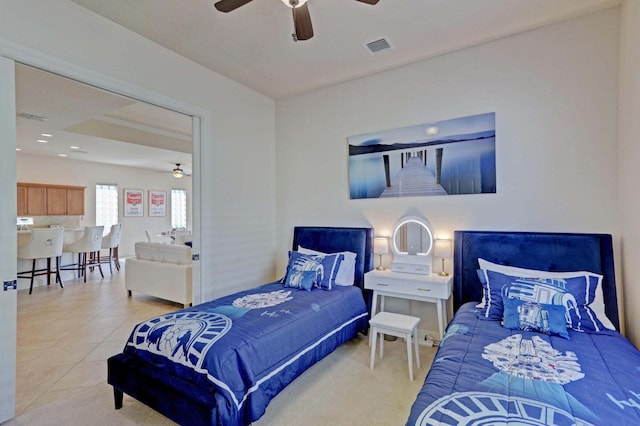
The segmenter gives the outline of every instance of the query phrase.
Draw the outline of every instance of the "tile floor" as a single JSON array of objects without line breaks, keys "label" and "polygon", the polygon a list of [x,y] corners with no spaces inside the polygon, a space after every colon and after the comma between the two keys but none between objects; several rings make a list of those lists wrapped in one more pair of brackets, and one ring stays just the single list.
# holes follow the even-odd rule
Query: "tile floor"
[{"label": "tile floor", "polygon": [[81,279],[65,280],[63,289],[53,284],[48,287],[35,287],[31,295],[25,290],[19,290],[17,298],[17,369],[16,416],[50,402],[80,393],[94,386],[106,384],[107,358],[121,351],[134,325],[141,321],[153,316],[180,309],[181,305],[138,294],[130,298],[124,288],[124,263],[122,268],[111,275],[107,266],[103,280],[98,271],[89,274],[85,284]]}]

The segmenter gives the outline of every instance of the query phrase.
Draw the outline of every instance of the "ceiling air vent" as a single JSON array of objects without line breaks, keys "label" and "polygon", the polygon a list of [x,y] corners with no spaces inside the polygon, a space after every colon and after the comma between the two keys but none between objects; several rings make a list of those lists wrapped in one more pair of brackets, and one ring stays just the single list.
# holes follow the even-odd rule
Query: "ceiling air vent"
[{"label": "ceiling air vent", "polygon": [[377,40],[367,43],[366,46],[369,50],[371,54],[375,54],[391,49],[391,46],[387,39],[383,37]]}]

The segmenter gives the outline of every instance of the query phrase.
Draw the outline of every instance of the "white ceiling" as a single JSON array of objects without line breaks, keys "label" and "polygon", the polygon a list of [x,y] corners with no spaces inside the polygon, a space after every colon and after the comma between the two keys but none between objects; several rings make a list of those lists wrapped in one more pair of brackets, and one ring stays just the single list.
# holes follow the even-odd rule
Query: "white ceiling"
[{"label": "white ceiling", "polygon": [[[381,0],[374,6],[352,0],[308,0],[315,36],[307,41],[293,42],[291,35],[293,31],[291,11],[279,0],[255,0],[229,13],[218,12],[214,7],[215,0],[72,0],[77,3],[198,63],[275,99],[279,99],[414,62],[516,33],[618,5],[622,0]],[[364,45],[383,37],[390,42],[393,48],[373,56]]]},{"label": "white ceiling", "polygon": [[[78,4],[206,67],[275,99],[291,96],[535,28],[619,5],[622,0],[381,0],[374,6],[351,0],[308,0],[315,35],[311,40],[296,42],[292,41],[293,26],[291,12],[280,0],[255,0],[229,13],[218,12],[214,7],[215,0],[72,0]],[[191,172],[191,118],[25,66],[18,66],[16,71],[17,93],[17,112],[46,117],[46,122],[17,117],[18,148],[24,153],[53,156],[66,153],[67,158],[170,171],[179,162],[187,172]],[[388,40],[392,48],[377,54],[371,54],[365,45],[383,37]],[[53,138],[41,138],[40,133],[51,133]],[[36,139],[49,139],[47,144],[37,143]]]},{"label": "white ceiling", "polygon": [[[112,93],[40,70],[22,65],[16,65],[16,105],[17,147],[20,153],[58,157],[63,155],[70,159],[128,166],[170,172],[178,162],[187,173],[191,172],[192,138],[191,117]],[[25,114],[38,117],[25,118]]]}]

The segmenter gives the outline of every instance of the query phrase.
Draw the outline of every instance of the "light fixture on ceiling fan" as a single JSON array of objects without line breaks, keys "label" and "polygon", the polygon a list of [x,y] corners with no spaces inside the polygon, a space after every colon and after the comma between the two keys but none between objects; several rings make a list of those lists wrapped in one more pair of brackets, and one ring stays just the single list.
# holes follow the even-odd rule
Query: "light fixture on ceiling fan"
[{"label": "light fixture on ceiling fan", "polygon": [[[308,0],[281,0],[284,4],[292,9],[295,32],[293,35],[294,41],[303,41],[312,38],[314,34],[307,3]],[[225,13],[236,9],[248,3],[253,0],[219,0],[214,5],[217,10]],[[379,0],[356,0],[356,1],[372,5],[377,4]]]},{"label": "light fixture on ceiling fan", "polygon": [[176,168],[173,169],[172,173],[175,178],[182,178],[184,175],[184,173],[183,169],[180,168],[180,164],[178,162],[176,165]]},{"label": "light fixture on ceiling fan", "polygon": [[191,174],[187,172],[186,173],[182,167],[181,168],[181,163],[172,163],[176,165],[175,166],[171,171],[157,171],[157,173],[165,173],[165,174],[169,173],[173,175],[174,177],[179,179],[185,176],[191,176]]},{"label": "light fixture on ceiling fan", "polygon": [[185,175],[184,170],[180,167],[180,163],[176,163],[176,167],[172,170],[172,173],[175,178],[181,178]]}]

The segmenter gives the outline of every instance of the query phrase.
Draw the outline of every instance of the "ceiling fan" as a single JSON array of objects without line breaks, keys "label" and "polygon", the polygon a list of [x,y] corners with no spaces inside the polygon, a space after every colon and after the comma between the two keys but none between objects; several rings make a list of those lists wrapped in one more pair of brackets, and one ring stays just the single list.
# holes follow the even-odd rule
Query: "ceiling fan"
[{"label": "ceiling fan", "polygon": [[191,174],[186,172],[180,167],[182,163],[175,163],[176,167],[169,172],[170,171],[157,172],[160,173],[171,173],[176,178],[181,178],[185,176],[191,176]]},{"label": "ceiling fan", "polygon": [[[281,0],[284,4],[292,9],[293,18],[295,31],[294,35],[294,41],[301,41],[310,39],[314,35],[310,16],[307,4],[307,0]],[[225,13],[236,9],[248,3],[253,0],[219,0],[214,5],[217,10]],[[377,4],[379,0],[355,0],[367,4],[373,5]]]}]

